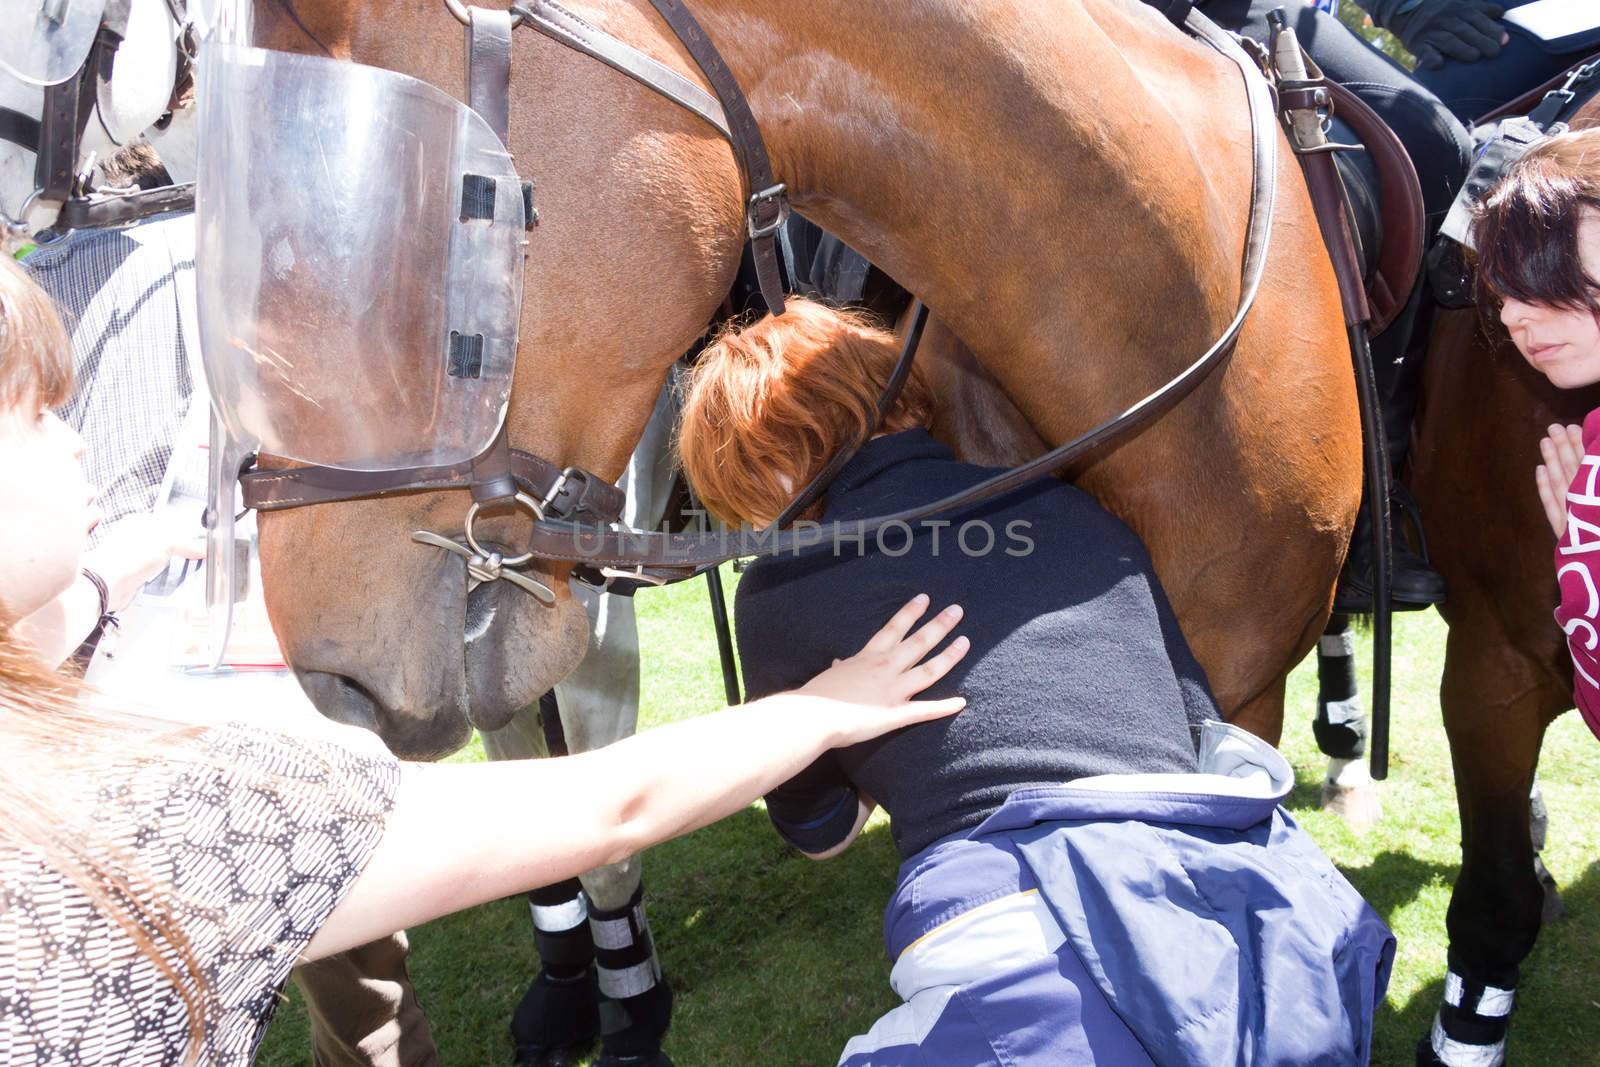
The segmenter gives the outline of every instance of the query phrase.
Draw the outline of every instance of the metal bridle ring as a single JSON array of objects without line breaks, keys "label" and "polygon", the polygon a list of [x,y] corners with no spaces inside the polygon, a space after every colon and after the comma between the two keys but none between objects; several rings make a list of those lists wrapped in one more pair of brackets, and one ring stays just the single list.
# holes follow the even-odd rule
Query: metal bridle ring
[{"label": "metal bridle ring", "polygon": [[[470,16],[467,6],[460,0],[444,0],[444,4],[451,15],[464,26],[470,25]],[[512,25],[513,29],[525,23],[528,19],[526,12],[519,10],[514,4],[510,9],[513,19]]]},{"label": "metal bridle ring", "polygon": [[[487,559],[496,554],[485,550],[476,539],[473,531],[474,521],[482,506],[479,502],[474,501],[470,506],[465,517],[463,535],[469,546],[479,557]],[[537,500],[525,493],[519,492],[513,497],[516,503],[526,507],[532,512],[536,519],[544,519],[543,508]],[[514,557],[505,557],[500,560],[500,565],[507,567],[518,567],[535,558],[531,551]]]}]

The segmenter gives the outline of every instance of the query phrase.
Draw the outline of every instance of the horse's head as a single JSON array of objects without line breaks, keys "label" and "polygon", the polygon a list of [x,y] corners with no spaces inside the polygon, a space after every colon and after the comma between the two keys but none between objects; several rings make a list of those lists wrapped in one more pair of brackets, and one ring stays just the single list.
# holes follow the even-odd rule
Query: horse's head
[{"label": "horse's head", "polygon": [[[729,286],[742,240],[741,179],[729,148],[711,128],[614,71],[526,29],[515,35],[509,145],[521,178],[535,182],[538,224],[528,235],[519,349],[507,424],[512,447],[614,479],[623,470],[671,363],[698,335]],[[536,575],[558,594],[553,607],[500,580],[469,588],[461,558],[411,541],[415,529],[459,537],[470,500],[464,491],[349,501],[261,514],[261,559],[268,609],[288,659],[319,708],[330,717],[376,729],[396,752],[417,757],[441,754],[462,744],[472,726],[495,729],[575,667],[587,647],[588,618],[569,592],[564,565]],[[440,0],[256,0],[254,42],[262,47],[356,62],[419,78],[459,98],[464,98],[463,29]],[[660,26],[628,6],[612,5],[593,16],[612,32],[687,74],[693,68]],[[490,512],[476,523],[477,536],[515,554],[529,526],[525,515]],[[374,261],[367,269],[382,274],[395,264]]]},{"label": "horse's head", "polygon": [[[74,69],[69,78],[82,80],[81,92],[93,95],[93,107],[87,113],[78,143],[76,167],[88,167],[92,159],[104,164],[169,114],[182,67],[181,51],[184,28],[176,21],[166,0],[131,0],[121,42],[109,60],[109,77],[101,78],[99,70]],[[0,212],[32,233],[55,223],[61,200],[36,195],[36,145],[0,138]],[[44,90],[0,69],[0,106],[37,120],[44,110]],[[67,27],[61,51],[75,55],[78,44],[86,50],[98,24]],[[12,15],[22,23],[46,19],[47,15],[37,13],[38,4],[22,4],[23,11]],[[16,58],[37,62],[40,49],[24,49],[19,34]],[[43,77],[42,67],[30,72]],[[80,4],[77,8],[90,9],[94,5]]]}]

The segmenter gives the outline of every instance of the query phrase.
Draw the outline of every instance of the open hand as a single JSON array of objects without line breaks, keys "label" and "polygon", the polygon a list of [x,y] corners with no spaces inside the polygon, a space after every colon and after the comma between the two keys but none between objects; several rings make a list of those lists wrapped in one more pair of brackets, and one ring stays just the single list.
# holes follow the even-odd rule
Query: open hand
[{"label": "open hand", "polygon": [[1567,522],[1566,498],[1569,487],[1580,471],[1584,454],[1581,426],[1552,424],[1539,444],[1543,463],[1536,467],[1535,475],[1538,494],[1548,520],[1558,539],[1564,534]]},{"label": "open hand", "polygon": [[108,585],[110,610],[116,611],[126,607],[145,583],[161,572],[173,557],[195,559],[204,558],[204,542],[191,536],[169,519],[148,514],[134,514],[121,519],[105,528],[99,543],[84,556],[84,564],[101,576]]},{"label": "open hand", "polygon": [[[964,700],[958,697],[935,701],[912,701],[913,697],[944,677],[967,653],[971,642],[959,636],[944,649],[924,662],[924,657],[949,635],[963,615],[960,606],[950,605],[912,633],[912,628],[928,609],[929,597],[920,594],[900,609],[855,655],[836,661],[799,690],[799,695],[825,698],[855,705],[854,713],[842,716],[840,745],[853,744],[902,726],[952,714],[964,707]],[[861,709],[874,709],[881,714],[861,715]]]}]

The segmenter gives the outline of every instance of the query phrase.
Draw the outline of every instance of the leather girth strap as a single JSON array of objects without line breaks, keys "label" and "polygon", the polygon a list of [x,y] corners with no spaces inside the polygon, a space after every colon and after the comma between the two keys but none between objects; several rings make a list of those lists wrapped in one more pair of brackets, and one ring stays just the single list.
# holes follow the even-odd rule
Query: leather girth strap
[{"label": "leather girth strap", "polygon": [[1179,375],[1114,418],[1028,462],[957,494],[892,514],[830,526],[742,534],[656,533],[607,530],[550,520],[535,523],[526,551],[538,558],[613,568],[632,568],[660,580],[683,578],[732,558],[797,552],[808,546],[826,543],[830,537],[852,542],[869,537],[888,525],[912,523],[1000,496],[1084,458],[1141,430],[1195,390],[1231,353],[1254,302],[1265,270],[1275,204],[1277,136],[1272,92],[1257,66],[1229,35],[1196,10],[1186,19],[1188,29],[1238,66],[1245,86],[1253,144],[1251,200],[1239,300],[1233,320],[1214,344]]}]

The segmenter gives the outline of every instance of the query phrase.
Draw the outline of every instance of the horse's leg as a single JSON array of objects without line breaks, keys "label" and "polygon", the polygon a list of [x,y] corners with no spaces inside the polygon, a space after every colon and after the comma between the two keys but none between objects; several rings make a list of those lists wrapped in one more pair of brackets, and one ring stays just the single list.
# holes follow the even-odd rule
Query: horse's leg
[{"label": "horse's leg", "polygon": [[1566,697],[1552,690],[1548,670],[1517,649],[1487,613],[1467,611],[1452,620],[1440,700],[1452,754],[1462,829],[1463,860],[1448,909],[1449,956],[1444,998],[1429,1035],[1419,1049],[1419,1064],[1502,1064],[1505,1038],[1521,962],[1532,949],[1540,928],[1545,893],[1535,872],[1530,819],[1530,794],[1545,728]]},{"label": "horse's leg", "polygon": [[[669,1065],[660,1045],[670,1022],[672,992],[662,973],[645,915],[639,856],[593,870],[581,876],[596,967],[602,1052],[595,1067],[626,1064]],[[632,598],[601,596],[595,607],[597,648],[592,646],[581,666],[555,689],[570,751],[590,751],[631,735],[635,729],[639,697],[637,629]]]},{"label": "horse's leg", "polygon": [[[578,879],[536,889],[527,895],[541,967],[513,1014],[511,1029],[517,1050],[517,1063],[526,1067],[569,1067],[585,1055],[599,1033],[594,949],[589,930],[586,903]],[[493,760],[541,758],[548,754],[543,716],[556,714],[554,695],[548,695],[536,706],[523,710],[503,729],[481,732],[486,753]]]},{"label": "horse's leg", "polygon": [[1321,806],[1340,815],[1353,829],[1364,830],[1376,824],[1382,812],[1376,789],[1363,758],[1367,727],[1357,682],[1354,635],[1348,615],[1332,615],[1317,646],[1318,682],[1317,714],[1312,727],[1320,750],[1330,758],[1321,793]]},{"label": "horse's leg", "polygon": [[1542,854],[1547,839],[1548,823],[1548,813],[1536,775],[1530,797],[1530,833],[1534,855],[1535,874],[1543,891],[1542,923],[1548,923],[1563,920],[1568,916],[1554,877],[1543,863]]},{"label": "horse's leg", "polygon": [[[583,874],[582,881],[588,903],[589,924],[596,955],[602,1051],[594,1067],[671,1067],[660,1045],[670,1022],[672,994],[657,957],[643,907],[640,858],[636,856]],[[632,598],[608,595],[582,596],[594,623],[590,651],[577,669],[555,688],[569,750],[576,753],[597,749],[634,733],[640,697],[638,633]],[[628,493],[624,521],[634,528],[652,529],[659,526],[673,477],[671,430],[676,418],[675,397],[670,380],[663,390],[620,483]]]}]

